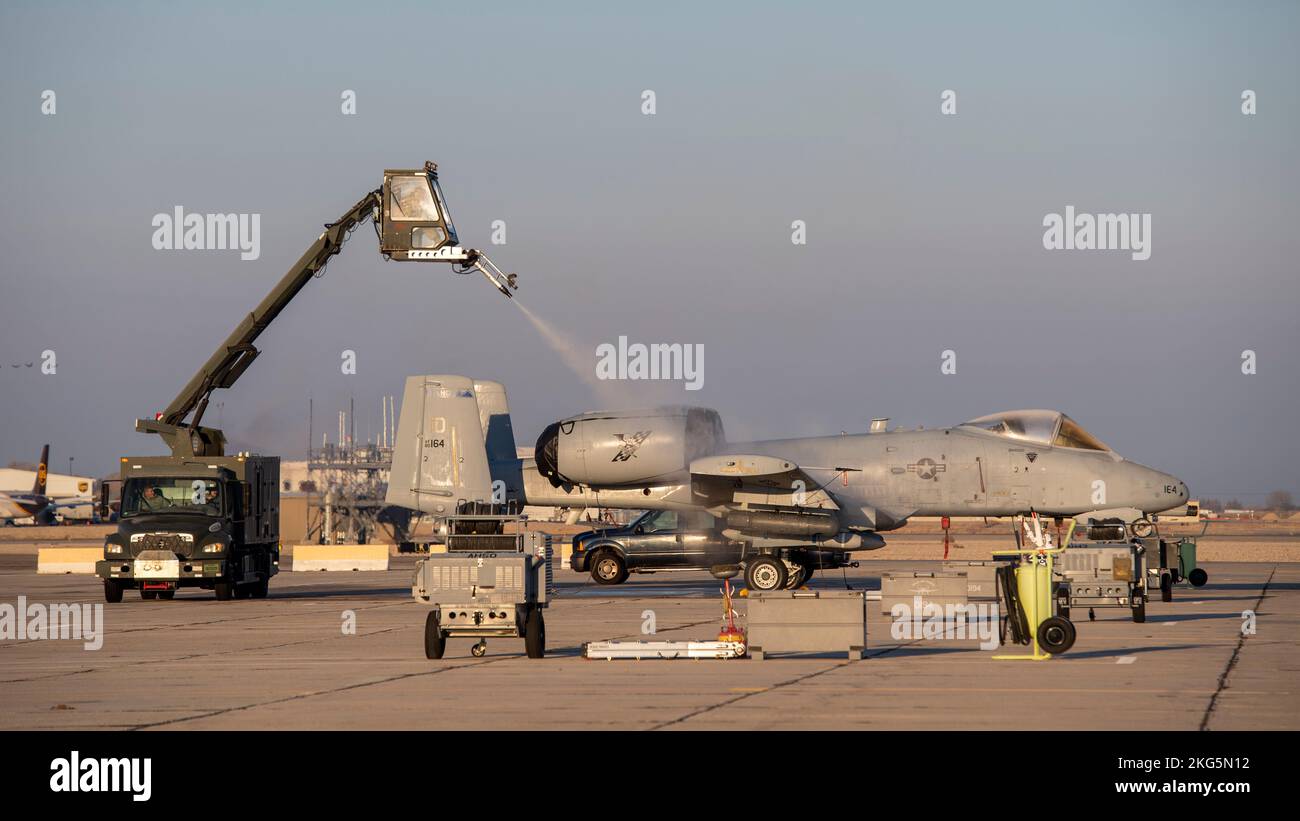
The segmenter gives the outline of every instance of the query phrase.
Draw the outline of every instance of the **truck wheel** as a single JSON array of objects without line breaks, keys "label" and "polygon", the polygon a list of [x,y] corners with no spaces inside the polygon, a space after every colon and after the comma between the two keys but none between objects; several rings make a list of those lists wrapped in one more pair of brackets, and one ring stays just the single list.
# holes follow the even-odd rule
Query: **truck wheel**
[{"label": "truck wheel", "polygon": [[525,645],[527,657],[535,659],[545,657],[545,626],[541,608],[534,606],[529,610],[525,626]]},{"label": "truck wheel", "polygon": [[222,601],[228,601],[233,597],[234,591],[234,586],[229,580],[222,580],[215,583],[213,587],[217,600]]},{"label": "truck wheel", "polygon": [[431,659],[441,659],[445,651],[445,638],[442,634],[437,612],[431,610],[426,619],[424,643],[426,658]]},{"label": "truck wheel", "polygon": [[1161,574],[1160,581],[1161,601],[1168,602],[1172,601],[1173,583],[1172,577],[1168,574]]},{"label": "truck wheel", "polygon": [[258,582],[251,586],[250,593],[251,597],[257,599],[266,599],[269,593],[269,578],[263,578]]},{"label": "truck wheel", "polygon": [[1203,587],[1208,581],[1208,576],[1207,572],[1200,568],[1194,568],[1188,575],[1188,581],[1195,587]]},{"label": "truck wheel", "polygon": [[235,600],[242,600],[248,598],[251,592],[248,586],[242,585],[234,585],[232,593]]},{"label": "truck wheel", "polygon": [[108,603],[120,603],[123,598],[123,587],[119,582],[109,579],[104,581],[104,589],[105,601]]},{"label": "truck wheel", "polygon": [[1038,643],[1041,648],[1054,655],[1065,653],[1072,647],[1076,638],[1076,631],[1074,625],[1067,619],[1057,616],[1052,616],[1040,623],[1037,632]]},{"label": "truck wheel", "polygon": [[1134,623],[1144,623],[1146,620],[1146,600],[1144,594],[1135,591],[1132,595],[1132,618]]},{"label": "truck wheel", "polygon": [[601,550],[592,561],[591,568],[591,576],[596,583],[604,585],[619,585],[627,579],[628,573],[625,562],[617,553],[609,550]]},{"label": "truck wheel", "polygon": [[155,600],[157,597],[157,591],[144,590],[143,587],[140,591],[140,595],[142,600]]},{"label": "truck wheel", "polygon": [[173,600],[175,595],[176,590],[168,590],[164,591],[159,591],[158,595],[160,599],[167,600]]},{"label": "truck wheel", "polygon": [[766,592],[784,589],[787,578],[787,571],[783,562],[771,556],[764,555],[755,558],[746,563],[745,574],[745,581],[748,589]]}]

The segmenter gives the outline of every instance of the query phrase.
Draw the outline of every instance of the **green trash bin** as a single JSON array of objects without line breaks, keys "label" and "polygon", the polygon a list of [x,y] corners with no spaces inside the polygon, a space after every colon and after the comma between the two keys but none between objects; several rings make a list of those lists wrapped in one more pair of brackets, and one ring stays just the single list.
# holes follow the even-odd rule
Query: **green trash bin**
[{"label": "green trash bin", "polygon": [[1197,547],[1195,538],[1185,537],[1178,542],[1178,565],[1179,577],[1188,581],[1195,587],[1203,586],[1208,580],[1208,573],[1197,566]]}]

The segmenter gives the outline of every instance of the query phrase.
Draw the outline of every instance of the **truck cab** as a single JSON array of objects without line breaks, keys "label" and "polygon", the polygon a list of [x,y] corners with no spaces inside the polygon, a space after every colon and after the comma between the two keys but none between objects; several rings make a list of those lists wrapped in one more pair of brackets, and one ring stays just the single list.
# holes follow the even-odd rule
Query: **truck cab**
[{"label": "truck cab", "polygon": [[182,586],[213,590],[219,600],[267,596],[270,578],[278,572],[279,555],[278,512],[279,459],[248,454],[238,456],[160,457],[123,458],[121,476],[121,495],[117,531],[105,538],[104,559],[96,563],[96,573],[104,582],[106,602],[120,602],[126,589],[139,589],[142,599],[171,599]]}]

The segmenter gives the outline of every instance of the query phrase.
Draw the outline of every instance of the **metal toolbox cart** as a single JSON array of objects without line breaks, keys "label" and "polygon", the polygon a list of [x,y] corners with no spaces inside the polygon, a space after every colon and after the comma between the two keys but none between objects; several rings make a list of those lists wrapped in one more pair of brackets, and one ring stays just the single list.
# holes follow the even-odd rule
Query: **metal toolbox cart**
[{"label": "metal toolbox cart", "polygon": [[[412,582],[412,594],[417,601],[433,605],[425,624],[425,649],[428,659],[442,659],[447,639],[467,637],[480,639],[470,650],[476,658],[485,655],[487,637],[524,638],[528,658],[543,658],[545,651],[545,628],[542,609],[547,608],[551,553],[549,537],[538,532],[523,532],[523,516],[501,511],[499,506],[476,504],[461,507],[461,512],[447,518],[441,528],[448,552],[432,555],[418,562]],[[512,523],[518,532],[506,533],[506,526]]]},{"label": "metal toolbox cart", "polygon": [[1146,612],[1146,547],[1138,541],[1119,541],[1092,541],[1073,543],[1058,556],[1055,564],[1057,612],[1067,618],[1072,608],[1088,607],[1090,620],[1095,618],[1095,607],[1129,608],[1134,622],[1144,623]]},{"label": "metal toolbox cart", "polygon": [[967,581],[967,595],[969,599],[998,599],[997,576],[998,568],[1008,563],[1004,561],[971,561],[967,562],[945,561],[942,568],[945,573],[965,574]]},{"label": "metal toolbox cart", "polygon": [[863,591],[804,591],[753,592],[747,600],[746,633],[749,654],[752,659],[761,660],[768,654],[794,652],[847,652],[849,659],[862,659],[866,645],[866,599]]},{"label": "metal toolbox cart", "polygon": [[905,606],[909,612],[916,607],[918,596],[922,610],[932,604],[944,610],[950,605],[955,606],[967,605],[969,598],[969,583],[967,572],[945,572],[884,572],[881,577],[881,607],[883,615],[891,615],[896,606]]}]

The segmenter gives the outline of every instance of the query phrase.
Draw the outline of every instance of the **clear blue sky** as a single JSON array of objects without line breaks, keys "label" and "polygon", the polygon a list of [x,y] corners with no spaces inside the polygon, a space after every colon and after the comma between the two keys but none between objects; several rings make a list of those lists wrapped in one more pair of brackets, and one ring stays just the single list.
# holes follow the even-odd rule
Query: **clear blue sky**
[{"label": "clear blue sky", "polygon": [[[320,231],[393,168],[437,160],[461,237],[520,274],[521,300],[588,346],[617,339],[705,344],[705,389],[638,386],[628,397],[716,406],[734,439],[863,429],[872,415],[933,427],[1012,407],[1061,407],[1124,455],[1185,477],[1194,494],[1257,501],[1276,487],[1299,493],[1297,282],[1300,8],[1296,3],[1046,3],[600,4],[252,4],[6,2],[0,9],[0,461],[33,459],[49,440],[55,466],[108,473],[122,454],[160,452],[156,439],[132,432],[133,419],[158,411]],[[442,266],[384,263],[362,232],[262,338],[263,357],[207,418],[222,423],[236,445],[298,458],[305,447],[307,395],[315,396],[318,436],[355,395],[360,431],[377,428],[381,393],[398,394],[405,374],[452,371],[506,382],[522,443],[558,416],[592,408],[598,399],[482,279],[453,277]],[[1152,213],[1153,256],[1138,264],[1124,254],[1045,252],[1041,219],[1072,204],[1082,211]],[[261,259],[241,263],[236,253],[154,251],[150,219],[178,204],[193,212],[260,212]],[[57,376],[18,367],[50,347],[58,353]],[[939,115],[941,90],[958,92],[957,116]],[[508,222],[508,245],[488,245],[494,219]],[[340,374],[341,350],[358,351],[358,375]],[[958,374],[939,375],[941,350],[957,351]],[[808,245],[790,245],[793,219],[808,222]],[[1258,115],[1241,116],[1240,93],[1258,92]],[[1260,373],[1242,376],[1239,356],[1256,349]],[[342,90],[356,90],[358,115],[340,115]],[[657,92],[657,115],[640,114],[642,89]],[[40,114],[42,90],[57,92],[57,115]]]}]

